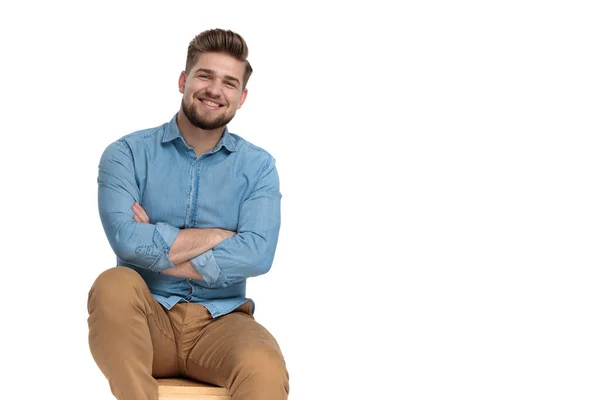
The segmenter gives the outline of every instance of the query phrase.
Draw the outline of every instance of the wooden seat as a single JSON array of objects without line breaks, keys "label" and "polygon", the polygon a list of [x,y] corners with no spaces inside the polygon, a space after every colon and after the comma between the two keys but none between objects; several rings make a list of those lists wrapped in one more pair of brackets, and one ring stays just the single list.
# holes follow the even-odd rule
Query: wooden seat
[{"label": "wooden seat", "polygon": [[208,384],[190,380],[178,378],[173,378],[169,379],[157,379],[159,386],[158,390],[159,400],[231,400],[227,390],[228,389]]}]

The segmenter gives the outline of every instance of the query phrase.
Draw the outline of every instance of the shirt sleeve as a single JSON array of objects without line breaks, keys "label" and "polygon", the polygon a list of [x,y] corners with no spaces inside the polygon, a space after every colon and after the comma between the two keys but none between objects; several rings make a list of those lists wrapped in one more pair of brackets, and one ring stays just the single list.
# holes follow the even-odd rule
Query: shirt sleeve
[{"label": "shirt sleeve", "polygon": [[270,270],[274,258],[280,227],[280,208],[281,196],[279,186],[279,179],[274,159],[270,156],[262,169],[254,189],[241,206],[238,228],[236,235],[223,241],[212,249],[189,260],[202,278],[201,284],[210,287],[223,287],[246,280],[246,278],[263,274]]},{"label": "shirt sleeve", "polygon": [[133,218],[134,213],[131,209],[133,203],[140,200],[140,191],[136,181],[133,156],[129,145],[123,140],[119,140],[108,146],[102,155],[99,166],[98,181],[98,202],[100,218],[106,235],[113,250],[119,259],[136,266],[157,272],[174,267],[168,256],[172,244],[179,233],[179,229],[165,223],[149,224],[136,222]]}]

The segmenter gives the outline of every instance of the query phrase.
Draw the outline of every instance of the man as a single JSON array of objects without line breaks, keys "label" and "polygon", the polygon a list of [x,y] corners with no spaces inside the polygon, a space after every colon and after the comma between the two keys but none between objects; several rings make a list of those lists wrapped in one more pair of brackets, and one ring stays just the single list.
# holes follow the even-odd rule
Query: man
[{"label": "man", "polygon": [[248,50],[244,39],[235,32],[215,29],[202,32],[189,43],[185,72],[179,76],[179,90],[183,95],[180,109],[170,122],[158,127],[129,134],[109,145],[100,159],[98,203],[102,224],[119,265],[102,273],[91,287],[88,300],[90,349],[97,364],[108,380],[115,398],[130,400],[158,399],[156,377],[182,376],[228,388],[233,400],[284,400],[289,390],[287,369],[279,346],[270,333],[253,319],[254,303],[245,296],[246,278],[268,272],[273,260],[280,228],[280,202],[279,181],[273,157],[259,147],[228,131],[227,126],[247,97],[246,85],[253,70],[247,59]]}]

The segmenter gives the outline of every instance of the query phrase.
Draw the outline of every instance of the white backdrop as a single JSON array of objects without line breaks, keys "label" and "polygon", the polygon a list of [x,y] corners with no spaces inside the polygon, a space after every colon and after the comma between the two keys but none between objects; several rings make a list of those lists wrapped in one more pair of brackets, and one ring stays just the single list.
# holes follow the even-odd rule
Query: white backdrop
[{"label": "white backdrop", "polygon": [[96,181],[98,160],[106,145],[127,133],[167,122],[180,106],[176,80],[184,66],[187,44],[201,30],[218,27],[235,30],[247,38],[253,70],[247,101],[229,128],[277,157],[283,197],[282,228],[274,266],[267,275],[249,280],[248,293],[257,303],[256,318],[275,334],[286,356],[291,379],[290,400],[359,399],[598,399],[600,366],[599,281],[599,141],[600,72],[598,10],[592,1],[524,1],[493,2],[457,1],[381,2],[201,2],[22,2],[0,6],[2,143],[1,148],[3,250],[1,355],[3,393],[22,388],[22,398],[77,399],[111,399],[109,387],[88,352],[86,295],[96,275],[115,264],[97,214]]}]

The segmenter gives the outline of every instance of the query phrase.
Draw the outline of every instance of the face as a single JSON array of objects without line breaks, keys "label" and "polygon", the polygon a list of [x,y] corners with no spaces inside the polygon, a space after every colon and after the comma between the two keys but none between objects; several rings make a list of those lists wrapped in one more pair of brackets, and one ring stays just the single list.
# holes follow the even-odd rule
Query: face
[{"label": "face", "polygon": [[230,122],[244,102],[247,94],[247,89],[242,89],[242,84],[245,68],[244,63],[226,54],[218,53],[204,53],[199,56],[195,65],[190,70],[188,74],[182,72],[179,79],[179,90],[183,95],[181,109],[190,122],[196,127],[207,130],[211,130],[223,127]]}]

